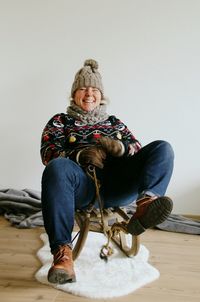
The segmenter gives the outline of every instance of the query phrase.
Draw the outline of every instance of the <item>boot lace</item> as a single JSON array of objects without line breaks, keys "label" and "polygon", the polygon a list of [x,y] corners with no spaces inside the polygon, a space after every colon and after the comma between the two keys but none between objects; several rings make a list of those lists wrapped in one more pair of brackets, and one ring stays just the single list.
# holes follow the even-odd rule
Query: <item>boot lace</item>
[{"label": "boot lace", "polygon": [[69,247],[65,246],[59,246],[59,248],[57,252],[55,253],[54,258],[54,263],[56,264],[61,262],[65,262],[65,261],[70,259],[69,254]]}]

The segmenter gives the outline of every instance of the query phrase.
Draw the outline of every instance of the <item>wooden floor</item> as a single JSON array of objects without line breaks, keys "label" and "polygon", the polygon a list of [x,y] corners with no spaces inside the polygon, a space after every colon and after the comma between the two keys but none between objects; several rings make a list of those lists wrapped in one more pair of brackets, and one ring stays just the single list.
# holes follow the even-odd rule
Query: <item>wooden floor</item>
[{"label": "wooden floor", "polygon": [[[149,262],[160,271],[160,278],[157,280],[127,296],[113,299],[96,300],[94,301],[139,302],[173,302],[177,301],[184,302],[200,302],[200,237],[196,235],[188,235],[171,233],[155,230],[147,230],[141,237],[142,242],[150,251],[150,257]],[[45,230],[43,228],[31,229],[17,229],[13,227],[2,217],[0,217],[0,302],[30,302],[37,301],[60,302],[68,301],[73,302],[91,302],[95,299],[89,299],[71,295],[48,286],[38,283],[34,278],[34,274],[40,267],[40,263],[36,256],[36,252],[43,245],[38,236]]]}]

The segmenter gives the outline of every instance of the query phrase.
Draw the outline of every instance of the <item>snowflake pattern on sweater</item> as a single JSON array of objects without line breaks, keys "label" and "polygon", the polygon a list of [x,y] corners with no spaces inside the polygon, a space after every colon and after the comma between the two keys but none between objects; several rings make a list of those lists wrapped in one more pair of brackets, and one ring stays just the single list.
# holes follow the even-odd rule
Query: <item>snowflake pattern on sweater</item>
[{"label": "snowflake pattern on sweater", "polygon": [[41,145],[41,156],[43,164],[47,165],[50,160],[57,157],[62,156],[67,157],[71,157],[74,151],[79,150],[85,146],[98,144],[98,139],[102,136],[107,136],[111,138],[116,140],[120,140],[124,145],[125,149],[125,156],[129,156],[138,151],[141,147],[140,141],[138,141],[127,127],[126,125],[113,115],[109,116],[106,120],[93,125],[85,124],[80,121],[75,119],[67,114],[61,113],[53,116],[47,124],[44,129],[42,134]]}]

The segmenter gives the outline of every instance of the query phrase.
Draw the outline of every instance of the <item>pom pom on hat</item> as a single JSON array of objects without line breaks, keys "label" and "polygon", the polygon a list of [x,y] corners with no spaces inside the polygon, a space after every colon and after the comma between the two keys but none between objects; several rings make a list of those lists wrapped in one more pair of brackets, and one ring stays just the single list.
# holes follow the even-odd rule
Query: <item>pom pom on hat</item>
[{"label": "pom pom on hat", "polygon": [[72,86],[71,93],[71,95],[72,99],[76,90],[81,88],[82,87],[93,87],[99,89],[102,95],[102,99],[103,98],[104,92],[101,75],[100,74],[98,71],[98,62],[92,59],[89,59],[84,62],[84,66],[76,73],[74,81]]},{"label": "pom pom on hat", "polygon": [[84,62],[84,66],[89,66],[93,69],[98,69],[98,62],[92,59],[89,59]]}]

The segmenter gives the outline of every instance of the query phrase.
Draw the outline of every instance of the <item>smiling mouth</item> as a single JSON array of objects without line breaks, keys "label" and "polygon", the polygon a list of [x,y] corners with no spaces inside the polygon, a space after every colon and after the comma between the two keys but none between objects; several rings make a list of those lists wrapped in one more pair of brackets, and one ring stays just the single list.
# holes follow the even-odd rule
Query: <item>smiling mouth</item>
[{"label": "smiling mouth", "polygon": [[85,103],[94,103],[96,101],[89,99],[84,100]]}]

